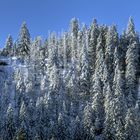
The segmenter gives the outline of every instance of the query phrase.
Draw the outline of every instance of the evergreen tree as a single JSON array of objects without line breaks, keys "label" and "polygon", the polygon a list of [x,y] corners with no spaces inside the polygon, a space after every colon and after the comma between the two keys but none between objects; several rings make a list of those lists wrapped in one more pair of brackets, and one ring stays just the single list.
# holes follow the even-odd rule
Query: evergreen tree
[{"label": "evergreen tree", "polygon": [[83,34],[82,43],[82,50],[80,56],[81,65],[80,78],[80,92],[82,92],[88,94],[89,92],[89,67],[87,50],[88,46],[88,35],[86,27],[82,27],[85,28],[82,30],[84,30]]},{"label": "evergreen tree", "polygon": [[103,36],[99,35],[98,40],[98,42],[96,50],[97,54],[96,55],[96,60],[95,67],[96,65],[95,72],[93,79],[93,83],[96,81],[94,79],[96,75],[98,75],[100,80],[101,80],[102,83],[103,81],[103,79],[104,75],[103,77],[105,63],[103,50],[103,46],[102,42],[103,44],[102,40],[103,42],[102,37]]},{"label": "evergreen tree", "polygon": [[132,18],[130,18],[129,21],[127,31],[127,35],[128,43],[126,55],[126,91],[128,106],[130,107],[134,106],[136,101],[137,95],[136,91],[137,75],[136,76],[137,72],[138,65],[139,51],[139,40],[137,35],[135,31],[134,24]]},{"label": "evergreen tree", "polygon": [[83,117],[83,121],[84,135],[84,139],[88,139],[89,140],[94,138],[92,137],[94,134],[93,135],[91,130],[94,130],[93,123],[94,118],[93,114],[94,116],[92,108],[90,104],[87,104],[84,109],[84,110],[83,114],[84,112]]},{"label": "evergreen tree", "polygon": [[79,140],[77,139],[82,139],[83,133],[82,135],[83,130],[81,129],[83,129],[81,124],[80,121],[79,117],[77,116],[74,123],[74,127],[71,128],[74,128],[74,139]]},{"label": "evergreen tree", "polygon": [[120,37],[120,39],[119,43],[120,41],[118,49],[120,59],[119,57],[120,69],[124,74],[126,71],[126,65],[125,61],[127,48],[128,42],[127,43],[126,31],[123,31],[123,32]]},{"label": "evergreen tree", "polygon": [[119,69],[118,65],[115,70],[115,81],[114,79],[115,83],[115,94],[114,92],[115,96],[113,100],[111,101],[115,103],[111,103],[114,104],[114,108],[112,105],[112,110],[113,114],[112,118],[114,118],[114,125],[116,133],[115,134],[117,139],[124,139],[124,132],[125,132],[124,128],[125,120],[124,120],[126,113],[126,108],[127,110],[125,97],[124,90],[125,92],[124,88],[125,90],[124,86],[125,88],[124,81],[124,76]]},{"label": "evergreen tree", "polygon": [[7,137],[6,135],[7,138],[5,139],[9,140],[13,139],[15,135],[16,127],[15,129],[15,125],[14,122],[15,124],[14,119],[14,111],[12,106],[11,105],[10,103],[7,110],[7,114],[6,118],[7,116],[6,125],[6,131]]},{"label": "evergreen tree", "polygon": [[8,35],[8,37],[6,41],[5,46],[2,52],[2,55],[5,56],[12,56],[13,54],[13,40],[11,35]]},{"label": "evergreen tree", "polygon": [[71,21],[70,31],[71,45],[71,60],[72,62],[74,58],[75,60],[76,61],[78,53],[77,50],[78,50],[77,45],[77,40],[79,28],[79,24],[77,19],[75,18],[74,17]]},{"label": "evergreen tree", "polygon": [[24,140],[28,137],[27,130],[27,124],[26,123],[27,119],[27,115],[26,117],[27,113],[27,111],[26,113],[27,108],[23,100],[22,103],[20,107],[19,114],[19,122],[20,126],[18,126],[18,130],[17,139],[20,140]]},{"label": "evergreen tree", "polygon": [[77,38],[79,29],[79,26],[78,19],[74,18],[71,19],[70,27],[70,31],[73,35],[76,39]]},{"label": "evergreen tree", "polygon": [[31,52],[30,50],[30,58],[29,65],[33,65],[32,66],[30,69],[30,71],[31,71],[33,75],[32,76],[33,80],[32,78],[33,81],[32,82],[34,83],[34,87],[36,84],[37,86],[40,81],[41,73],[41,60],[42,62],[40,55],[41,41],[41,37],[37,37],[33,43],[32,44],[30,48]]},{"label": "evergreen tree", "polygon": [[115,42],[113,36],[114,38],[114,33],[113,29],[115,28],[111,27],[110,27],[107,33],[106,42],[105,57],[105,61],[107,66],[108,74],[109,72],[109,77],[108,77],[110,85],[112,86],[114,74],[114,64],[113,66],[114,56]]},{"label": "evergreen tree", "polygon": [[112,118],[113,120],[112,115],[112,111],[111,113],[112,109],[111,111],[112,105],[113,95],[111,90],[110,85],[108,82],[107,85],[106,92],[104,104],[105,108],[105,115],[104,128],[105,126],[104,131],[104,137],[106,140],[110,139],[110,140],[114,139],[115,135],[114,137],[114,127],[112,127],[113,122]]},{"label": "evergreen tree", "polygon": [[103,90],[102,89],[101,80],[99,80],[99,75],[96,75],[95,79],[94,88],[92,107],[94,116],[95,116],[94,121],[94,133],[95,137],[102,137],[102,134],[104,126],[104,118],[105,116],[103,103],[104,104]]},{"label": "evergreen tree", "polygon": [[17,43],[18,43],[17,51],[19,56],[22,58],[24,58],[29,55],[30,51],[30,35],[29,31],[25,22],[23,22],[23,23],[20,30],[18,41]]},{"label": "evergreen tree", "polygon": [[136,139],[137,140],[138,138],[138,123],[137,125],[138,121],[137,123],[137,117],[135,116],[137,116],[136,112],[134,108],[129,108],[126,115],[125,120],[125,139],[127,140],[131,140]]},{"label": "evergreen tree", "polygon": [[58,117],[58,139],[64,140],[67,139],[67,129],[66,122],[64,121],[66,121],[62,114],[59,114]]},{"label": "evergreen tree", "polygon": [[70,56],[69,52],[70,54],[68,47],[69,47],[68,44],[68,36],[65,32],[63,39],[63,50],[64,48],[63,52],[64,51],[63,55],[63,59],[64,63],[63,61],[64,65],[64,69],[67,69],[68,64],[69,60],[69,54]]},{"label": "evergreen tree", "polygon": [[94,19],[92,24],[90,28],[89,38],[89,42],[88,53],[89,65],[91,76],[90,76],[91,78],[94,73],[95,69],[96,54],[96,46],[98,41],[97,40],[99,33],[97,21],[98,20]]}]

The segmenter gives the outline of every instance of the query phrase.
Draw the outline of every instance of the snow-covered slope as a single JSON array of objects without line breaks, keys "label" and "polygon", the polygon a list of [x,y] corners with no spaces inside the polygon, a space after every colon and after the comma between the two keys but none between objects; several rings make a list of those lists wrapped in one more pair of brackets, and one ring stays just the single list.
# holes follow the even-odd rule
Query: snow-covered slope
[{"label": "snow-covered slope", "polygon": [[9,65],[0,65],[0,90],[1,88],[0,93],[4,93],[2,91],[6,89],[10,99],[10,101],[13,105],[14,107],[14,103],[15,91],[16,87],[14,86],[16,86],[16,82],[14,78],[14,73],[17,71],[21,71],[23,73],[23,77],[26,78],[28,75],[28,70],[26,66],[26,65],[21,64],[19,60],[15,57],[11,58],[0,58],[0,61],[6,62]]}]

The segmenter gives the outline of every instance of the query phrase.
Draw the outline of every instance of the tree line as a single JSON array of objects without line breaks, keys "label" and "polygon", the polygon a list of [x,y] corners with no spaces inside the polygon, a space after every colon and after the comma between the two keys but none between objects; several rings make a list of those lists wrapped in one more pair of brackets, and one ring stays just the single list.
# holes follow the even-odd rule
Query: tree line
[{"label": "tree line", "polygon": [[140,48],[139,35],[135,28],[132,17],[130,17],[127,28],[119,35],[116,25],[108,26],[98,24],[95,18],[89,27],[84,24],[81,26],[76,18],[71,19],[69,30],[58,35],[54,32],[50,33],[46,40],[42,41],[40,35],[33,40],[32,41],[26,23],[23,23],[21,27],[18,39],[14,43],[11,35],[9,35],[6,41],[5,46],[0,52],[0,56],[11,58],[17,58],[13,61],[18,62],[13,67],[14,70],[8,78],[2,74],[0,76],[1,80],[0,111],[0,139],[5,140],[140,140],[140,93],[138,93],[140,73]]}]

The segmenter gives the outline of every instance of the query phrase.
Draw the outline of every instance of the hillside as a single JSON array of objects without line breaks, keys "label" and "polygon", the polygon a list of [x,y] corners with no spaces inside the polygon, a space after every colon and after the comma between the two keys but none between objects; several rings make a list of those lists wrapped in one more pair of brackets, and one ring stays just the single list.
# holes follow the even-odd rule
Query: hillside
[{"label": "hillside", "polygon": [[26,23],[23,23],[20,30],[19,36],[16,42],[13,42],[12,36],[9,35],[3,48],[0,53],[0,140],[140,140],[140,56],[140,44],[139,35],[135,28],[133,20],[130,16],[127,28],[120,36],[115,25],[110,26],[100,25],[99,26],[95,18],[89,27],[85,25],[80,26],[80,24],[76,18],[71,19],[70,29],[58,36],[57,33],[51,33],[43,43],[42,38],[37,36],[35,40],[31,40],[30,34],[28,29]]}]

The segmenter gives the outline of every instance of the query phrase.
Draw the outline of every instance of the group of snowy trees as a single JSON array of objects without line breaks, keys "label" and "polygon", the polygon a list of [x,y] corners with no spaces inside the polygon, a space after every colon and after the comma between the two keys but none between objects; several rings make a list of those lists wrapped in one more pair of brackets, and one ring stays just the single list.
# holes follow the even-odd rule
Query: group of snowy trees
[{"label": "group of snowy trees", "polygon": [[47,39],[43,42],[40,36],[33,40],[31,40],[29,32],[25,23],[22,25],[19,36],[16,42],[13,43],[11,35],[9,35],[4,48],[1,52],[1,56],[10,57],[16,57],[20,62],[23,67],[18,66],[19,62],[16,66],[13,73],[11,82],[3,80],[0,98],[0,139],[3,140],[140,140],[140,100],[138,94],[138,79],[140,75],[140,49],[139,36],[135,29],[132,18],[130,18],[127,29],[119,36],[115,25],[109,27],[105,25],[98,25],[97,21],[94,19],[89,29],[85,24],[80,27],[78,20],[74,18],[71,21],[69,32],[64,32],[59,36],[55,33],[50,33]]}]

